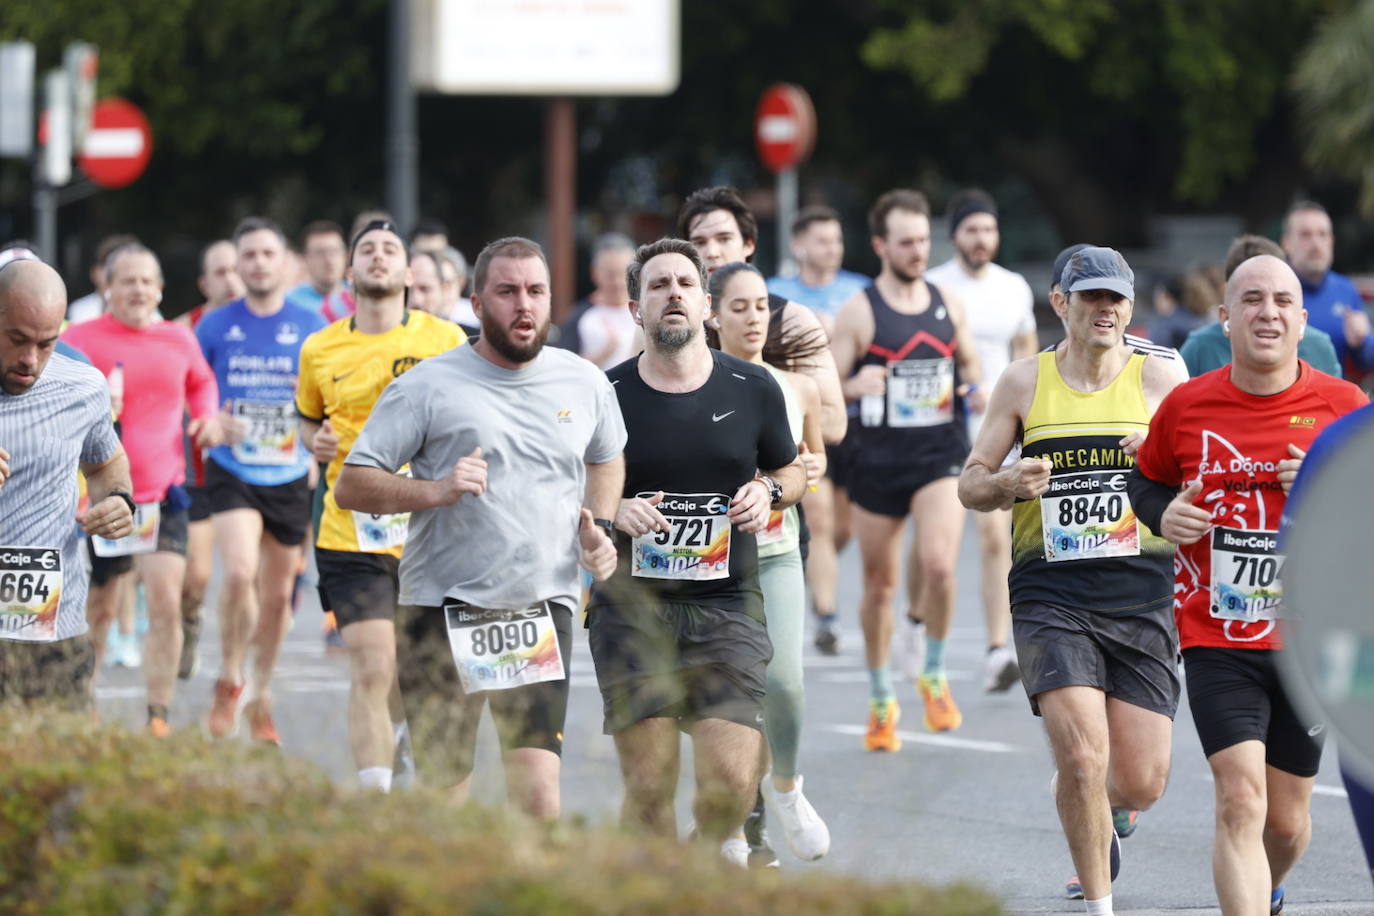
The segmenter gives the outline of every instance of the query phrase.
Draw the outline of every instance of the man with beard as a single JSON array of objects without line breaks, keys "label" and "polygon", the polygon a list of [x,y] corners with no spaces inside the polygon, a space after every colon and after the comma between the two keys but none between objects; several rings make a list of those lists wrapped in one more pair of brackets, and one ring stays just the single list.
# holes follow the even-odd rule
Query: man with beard
[{"label": "man with beard", "polygon": [[[990,392],[1009,361],[1032,355],[1039,348],[1031,288],[1021,275],[994,263],[1001,243],[996,204],[989,194],[979,189],[965,189],[952,196],[947,207],[949,230],[956,256],[927,272],[927,280],[943,290],[956,292],[966,306],[968,322],[981,365],[983,387]],[[1010,511],[999,509],[974,515],[980,547],[981,590],[985,614],[987,654],[985,659],[984,690],[999,692],[1007,690],[1019,676],[1015,655],[1008,646],[1010,616],[1007,577],[1010,570]],[[973,442],[983,421],[981,412],[967,415],[969,438]],[[920,653],[908,651],[909,663]],[[908,569],[919,566],[913,556]],[[908,671],[913,678],[920,672]]]},{"label": "man with beard", "polygon": [[[645,352],[609,371],[629,432],[624,490],[615,524],[624,534],[614,577],[594,590],[589,613],[589,641],[603,698],[605,731],[614,736],[625,787],[622,823],[668,836],[675,835],[673,804],[679,766],[679,728],[693,738],[697,791],[693,809],[701,839],[721,845],[745,820],[759,787],[766,667],[772,655],[758,579],[756,533],[764,529],[771,511],[797,503],[805,489],[805,475],[789,428],[782,389],[764,369],[707,347],[703,327],[709,306],[705,265],[694,245],[679,239],[663,239],[638,249],[627,276],[632,310],[645,332]],[[729,845],[721,851],[738,864],[747,864],[748,850]]]},{"label": "man with beard", "polygon": [[411,274],[402,237],[390,221],[371,222],[353,242],[348,273],[357,301],[356,313],[310,336],[302,347],[296,401],[303,441],[325,468],[323,509],[315,546],[321,607],[334,613],[352,665],[348,715],[350,744],[362,785],[389,791],[392,775],[394,730],[404,719],[395,687],[395,612],[399,561],[407,534],[407,514],[379,515],[341,510],[329,490],[384,388],[421,361],[460,345],[466,336],[455,324],[406,306],[405,293]]},{"label": "man with beard", "polygon": [[981,413],[985,397],[979,389],[980,367],[962,302],[955,294],[928,283],[923,277],[930,248],[929,206],[921,192],[899,188],[881,195],[869,214],[872,243],[883,267],[873,286],[851,298],[839,311],[832,347],[848,400],[860,402],[860,427],[849,490],[866,578],[860,610],[870,679],[870,717],[864,745],[870,751],[897,751],[902,743],[895,730],[899,713],[888,665],[893,619],[893,602],[901,567],[902,529],[908,514],[919,520],[915,550],[921,591],[912,612],[928,629],[927,652],[916,682],[925,703],[924,725],[931,731],[957,730],[963,718],[950,693],[942,657],[954,610],[956,565],[964,518],[955,487],[968,447],[963,405]]},{"label": "man with beard", "polygon": [[[615,569],[615,549],[608,535],[623,485],[625,431],[613,390],[604,374],[574,354],[544,346],[550,322],[549,272],[541,247],[525,238],[506,238],[490,243],[476,259],[473,304],[482,326],[478,341],[428,359],[387,386],[348,456],[334,488],[334,501],[342,509],[375,514],[413,513],[399,570],[400,592],[396,615],[397,669],[419,775],[432,785],[447,785],[458,802],[468,797],[480,714],[488,699],[502,745],[509,796],[517,807],[535,818],[555,819],[560,811],[559,772],[568,694],[573,615],[581,593],[579,564],[600,580]],[[409,464],[410,477],[396,473]]]},{"label": "man with beard", "polygon": [[[204,477],[222,569],[220,600],[221,673],[216,682],[207,728],[212,737],[226,737],[236,730],[239,700],[247,684],[250,688],[245,711],[254,740],[280,743],[271,714],[270,680],[289,623],[292,591],[310,524],[310,453],[300,445],[294,402],[300,348],[306,337],[326,324],[315,311],[285,301],[287,241],[277,224],[254,216],[239,223],[233,236],[246,296],[218,309],[201,320],[195,335],[217,378],[220,396],[236,419],[235,443],[211,449]],[[251,679],[246,672],[250,648],[254,654]]]}]

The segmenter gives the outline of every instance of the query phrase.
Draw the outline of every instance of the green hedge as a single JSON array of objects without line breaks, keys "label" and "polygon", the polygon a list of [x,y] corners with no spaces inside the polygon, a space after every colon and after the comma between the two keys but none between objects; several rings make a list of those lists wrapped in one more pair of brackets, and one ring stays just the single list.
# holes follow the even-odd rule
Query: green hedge
[{"label": "green hedge", "polygon": [[1002,911],[992,896],[969,887],[934,889],[914,884],[874,884],[813,872],[748,872],[726,868],[710,850],[630,836],[612,829],[566,823],[544,828],[502,811],[456,806],[427,791],[382,796],[334,786],[314,765],[241,742],[209,743],[190,733],[159,741],[73,716],[0,714],[0,912],[27,914],[403,914],[727,914],[994,914]]}]

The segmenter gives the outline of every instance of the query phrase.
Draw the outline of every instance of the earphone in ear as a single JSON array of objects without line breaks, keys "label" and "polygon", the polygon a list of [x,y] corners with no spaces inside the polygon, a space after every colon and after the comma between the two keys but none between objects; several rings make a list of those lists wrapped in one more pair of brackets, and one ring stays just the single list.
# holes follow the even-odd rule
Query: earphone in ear
[{"label": "earphone in ear", "polygon": [[1222,327],[1224,333],[1229,334],[1230,329],[1229,320],[1223,322]]},{"label": "earphone in ear", "polygon": [[1302,325],[1304,326],[1300,327],[1299,337],[1300,341],[1304,336],[1305,338],[1306,325]]}]

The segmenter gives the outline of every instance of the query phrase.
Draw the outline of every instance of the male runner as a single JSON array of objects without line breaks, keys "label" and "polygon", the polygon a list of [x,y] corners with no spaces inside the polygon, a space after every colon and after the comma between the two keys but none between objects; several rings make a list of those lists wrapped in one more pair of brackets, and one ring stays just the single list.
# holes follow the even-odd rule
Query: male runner
[{"label": "male runner", "polygon": [[[1039,347],[1031,289],[1022,276],[993,262],[1001,245],[996,202],[985,192],[972,188],[952,195],[947,208],[949,229],[956,256],[927,272],[926,279],[944,291],[953,291],[963,300],[982,371],[982,385],[990,391],[1010,361],[1033,355]],[[985,661],[984,690],[995,692],[1006,691],[1020,675],[1014,654],[1008,646],[1010,611],[1007,580],[1011,561],[1011,512],[999,509],[974,515],[981,551],[980,568],[988,650]],[[983,416],[972,412],[966,417],[970,441],[976,440]],[[913,556],[909,568],[919,567]]]},{"label": "male runner", "polygon": [[[188,514],[187,564],[182,591],[182,617],[183,641],[177,676],[184,680],[190,679],[198,667],[197,647],[201,621],[201,611],[206,589],[213,571],[213,529],[208,498],[204,486],[204,453],[188,440],[185,444],[188,459],[186,490],[190,499]],[[237,252],[232,240],[222,239],[211,243],[202,250],[197,287],[206,300],[175,320],[193,331],[206,315],[244,295],[244,287],[237,270]]]},{"label": "male runner", "polygon": [[[1142,810],[1161,796],[1168,775],[1172,722],[1180,688],[1174,668],[1177,642],[1172,623],[1172,550],[1167,542],[1139,528],[1124,481],[1156,405],[1183,379],[1177,362],[1146,355],[1126,345],[1122,337],[1133,312],[1134,276],[1124,259],[1113,249],[1088,247],[1069,257],[1054,306],[1069,335],[1063,346],[1010,364],[994,390],[982,427],[959,481],[959,499],[970,509],[1013,508],[1012,620],[1022,679],[1034,713],[1043,717],[1057,771],[1055,792],[1059,815],[1078,873],[1070,882],[1070,894],[1085,897],[1089,914],[1111,913],[1111,883],[1120,861],[1111,808]],[[1019,442],[1022,457],[1008,466],[1004,461]]]},{"label": "male runner", "polygon": [[1323,206],[1313,201],[1301,201],[1293,205],[1285,215],[1281,243],[1290,264],[1300,280],[1303,299],[1312,326],[1329,334],[1347,378],[1360,378],[1374,367],[1374,336],[1371,332],[1371,319],[1358,290],[1350,278],[1331,269],[1334,258],[1334,237],[1331,219]]},{"label": "male runner", "polygon": [[87,356],[107,377],[119,369],[124,390],[118,407],[121,437],[129,457],[136,508],[135,533],[117,542],[92,540],[92,586],[87,609],[98,656],[135,562],[144,586],[149,617],[144,660],[149,732],[160,737],[170,732],[168,710],[173,698],[182,645],[181,598],[186,561],[189,498],[184,489],[186,461],[183,450],[183,417],[189,409],[192,419],[186,428],[195,448],[214,445],[220,436],[215,380],[191,333],[175,323],[156,320],[157,307],[162,298],[163,274],[155,254],[137,243],[114,251],[107,259],[103,296],[110,310],[97,318],[69,327],[63,336]]},{"label": "male runner", "polygon": [[900,572],[903,523],[909,514],[919,519],[916,548],[921,588],[915,614],[929,629],[929,645],[917,683],[925,703],[924,723],[931,732],[958,729],[963,718],[950,692],[942,658],[955,600],[955,568],[965,515],[956,495],[956,478],[968,451],[963,404],[980,413],[986,398],[978,389],[981,371],[961,300],[923,279],[930,248],[929,206],[923,194],[901,188],[881,195],[869,214],[872,243],[883,267],[873,286],[849,299],[839,312],[832,346],[847,400],[860,402],[861,418],[849,488],[864,571],[864,588],[860,611],[870,683],[870,716],[864,745],[871,751],[897,751],[902,743],[895,732],[899,714],[888,665],[893,619],[893,600]]},{"label": "male runner", "polygon": [[354,305],[345,278],[347,243],[342,229],[338,224],[328,220],[316,220],[307,224],[301,232],[301,248],[302,258],[309,280],[290,289],[285,295],[288,302],[319,313],[331,322],[352,312]]},{"label": "male runner", "polygon": [[[77,524],[88,534],[117,539],[132,531],[132,489],[126,457],[113,428],[108,390],[100,372],[54,352],[67,307],[66,288],[55,270],[34,258],[22,258],[0,265],[0,545],[0,640],[0,702],[53,702],[79,709],[89,707],[95,659],[83,608],[88,583]],[[83,513],[78,512],[77,468],[85,475],[91,506]]]},{"label": "male runner", "polygon": [[[281,742],[271,715],[270,680],[289,622],[291,596],[310,522],[309,454],[299,443],[294,401],[300,347],[305,338],[325,325],[322,318],[312,310],[284,301],[286,240],[277,224],[257,217],[242,220],[233,236],[246,295],[205,317],[196,330],[200,345],[218,380],[220,394],[240,426],[241,441],[211,450],[205,475],[222,574],[219,600],[221,667],[206,728],[212,737],[225,737],[236,729],[239,701],[246,682],[251,686],[245,711],[254,741]],[[255,651],[250,678],[245,671],[250,646]]]},{"label": "male runner", "polygon": [[1232,364],[1177,387],[1156,413],[1130,479],[1129,496],[1144,524],[1179,546],[1175,580],[1178,625],[1192,716],[1215,780],[1217,813],[1212,872],[1223,913],[1281,912],[1284,879],[1304,851],[1311,837],[1310,801],[1322,749],[1322,728],[1293,707],[1279,676],[1277,654],[1283,648],[1278,621],[1282,595],[1278,533],[1287,495],[1308,447],[1326,425],[1368,402],[1356,386],[1315,371],[1296,355],[1307,322],[1299,278],[1286,263],[1270,255],[1245,261],[1230,278],[1220,316],[1231,343]]},{"label": "male runner", "polygon": [[[413,513],[401,567],[396,633],[399,675],[419,774],[465,800],[469,789],[479,720],[488,701],[501,740],[509,795],[520,809],[537,818],[556,819],[560,810],[559,771],[568,696],[572,617],[581,593],[578,562],[596,578],[605,578],[614,567],[614,548],[606,533],[622,485],[624,429],[610,384],[598,369],[571,353],[544,346],[550,319],[549,272],[540,246],[519,237],[489,243],[476,260],[473,302],[482,325],[478,341],[426,360],[386,387],[346,461],[334,492],[338,506],[358,513]],[[396,474],[409,463],[411,477]]]},{"label": "male runner", "polygon": [[[827,446],[827,469],[824,478],[804,496],[802,505],[812,537],[805,569],[816,618],[815,646],[825,655],[838,655],[838,627],[836,622],[837,556],[851,536],[851,508],[847,490],[858,416],[857,405],[850,404],[847,411],[848,425],[843,441]],[[828,335],[833,335],[834,318],[842,304],[855,293],[871,285],[871,278],[841,268],[845,251],[839,214],[827,206],[804,207],[792,224],[792,250],[800,269],[795,277],[776,276],[767,281],[770,294],[811,308]]]},{"label": "male runner", "polygon": [[396,691],[396,644],[394,624],[398,567],[406,537],[408,516],[342,511],[330,491],[359,433],[385,387],[420,362],[460,344],[466,337],[455,324],[406,306],[406,289],[410,274],[403,238],[391,222],[372,222],[353,243],[348,271],[358,307],[354,315],[310,336],[302,347],[296,401],[303,441],[318,461],[328,465],[324,477],[324,510],[315,545],[321,606],[334,612],[350,657],[351,679],[348,712],[350,744],[361,784],[388,792],[392,777],[394,726],[405,720]]}]

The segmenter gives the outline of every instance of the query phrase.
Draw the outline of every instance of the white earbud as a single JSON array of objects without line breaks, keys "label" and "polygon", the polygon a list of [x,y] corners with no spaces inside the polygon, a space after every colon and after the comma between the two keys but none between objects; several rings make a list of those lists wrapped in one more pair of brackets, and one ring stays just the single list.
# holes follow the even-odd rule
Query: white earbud
[{"label": "white earbud", "polygon": [[1229,320],[1223,322],[1222,328],[1224,333],[1229,334],[1230,329]]}]

